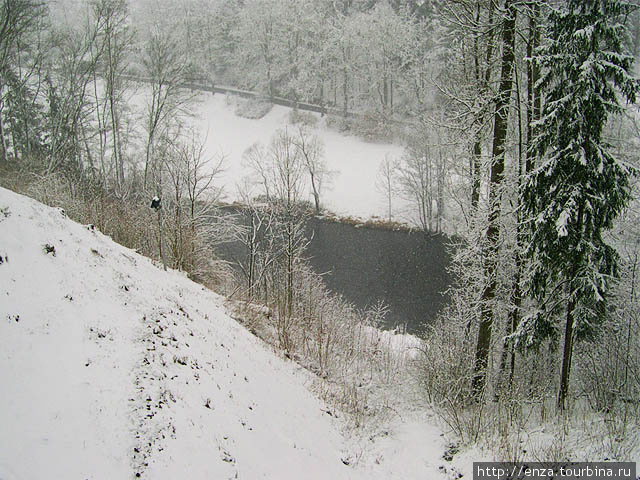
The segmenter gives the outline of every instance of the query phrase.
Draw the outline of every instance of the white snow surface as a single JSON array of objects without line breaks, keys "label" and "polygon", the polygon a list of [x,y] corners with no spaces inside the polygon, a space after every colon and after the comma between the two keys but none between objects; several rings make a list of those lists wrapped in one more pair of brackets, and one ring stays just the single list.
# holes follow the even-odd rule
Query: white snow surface
[{"label": "white snow surface", "polygon": [[[330,184],[323,188],[321,200],[324,207],[341,216],[350,216],[366,219],[375,216],[386,217],[387,213],[384,193],[377,190],[375,184],[380,165],[386,158],[397,159],[403,154],[403,147],[389,143],[372,143],[364,141],[355,136],[343,134],[326,126],[326,118],[314,113],[303,112],[318,119],[315,127],[309,127],[309,132],[318,136],[324,144],[324,157],[328,170],[332,172]],[[235,114],[236,97],[230,95],[201,93],[196,100],[194,124],[206,138],[205,151],[209,157],[224,156],[226,169],[223,175],[222,182],[228,200],[238,200],[237,188],[250,173],[243,165],[242,154],[257,141],[267,146],[278,130],[288,128],[293,134],[297,127],[289,122],[291,108],[275,105],[262,119],[246,119]],[[307,191],[309,201],[313,200],[311,194]]]},{"label": "white snow surface", "polygon": [[113,479],[134,478],[169,479],[406,479],[445,478],[438,470],[445,441],[422,412],[407,412],[378,439],[370,439],[365,457],[376,461],[345,465],[341,460],[354,458],[354,444],[348,445],[335,418],[326,413],[327,407],[308,391],[312,374],[279,356],[224,313],[223,299],[174,271],[165,272],[147,258],[117,244],[93,228],[72,222],[62,211],[0,188],[0,463],[0,480],[64,479]]}]

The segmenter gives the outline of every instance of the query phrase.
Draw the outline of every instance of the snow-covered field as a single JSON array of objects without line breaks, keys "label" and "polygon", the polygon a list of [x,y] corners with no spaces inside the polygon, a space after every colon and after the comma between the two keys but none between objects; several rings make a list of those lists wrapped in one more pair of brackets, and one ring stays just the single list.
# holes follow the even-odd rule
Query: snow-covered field
[{"label": "snow-covered field", "polygon": [[[325,207],[338,215],[368,218],[375,216],[386,217],[385,194],[377,190],[375,186],[379,165],[388,157],[394,159],[400,157],[403,150],[400,146],[386,143],[368,143],[356,137],[340,133],[326,126],[326,117],[322,118],[317,114],[304,112],[317,118],[317,125],[310,128],[310,132],[320,136],[324,145],[324,156],[328,169],[333,172],[332,180],[323,193],[321,198]],[[226,170],[222,178],[222,184],[229,200],[237,199],[237,186],[249,173],[242,163],[243,152],[257,141],[267,146],[278,129],[291,128],[289,120],[291,109],[276,105],[262,118],[257,120],[244,118],[235,114],[236,97],[219,94],[201,93],[195,102],[194,123],[202,134],[206,136],[206,151],[209,157],[224,155]]]},{"label": "snow-covered field", "polygon": [[423,410],[401,412],[379,437],[357,444],[342,437],[340,420],[326,414],[326,406],[307,390],[312,375],[274,352],[224,313],[223,299],[176,272],[163,272],[161,268],[89,227],[73,223],[63,212],[0,188],[0,454],[0,480],[163,478],[216,479],[412,479],[445,478],[439,470],[445,440]]}]

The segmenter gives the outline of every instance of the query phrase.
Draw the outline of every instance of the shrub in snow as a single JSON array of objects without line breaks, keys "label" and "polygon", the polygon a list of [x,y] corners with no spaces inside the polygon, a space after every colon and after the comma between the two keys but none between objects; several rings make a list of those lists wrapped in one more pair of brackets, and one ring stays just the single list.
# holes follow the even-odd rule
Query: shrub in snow
[{"label": "shrub in snow", "polygon": [[290,113],[288,118],[290,123],[295,125],[300,124],[312,127],[317,125],[318,121],[317,116],[312,113],[303,111],[296,109],[292,109]]},{"label": "shrub in snow", "polygon": [[239,100],[235,109],[235,114],[241,117],[249,119],[261,119],[273,108],[273,104],[263,99],[255,99],[245,99]]}]

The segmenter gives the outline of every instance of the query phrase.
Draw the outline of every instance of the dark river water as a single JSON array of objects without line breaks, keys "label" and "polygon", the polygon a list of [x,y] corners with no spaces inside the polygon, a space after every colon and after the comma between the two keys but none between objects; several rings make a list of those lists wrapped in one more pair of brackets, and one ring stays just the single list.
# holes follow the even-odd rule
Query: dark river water
[{"label": "dark river water", "polygon": [[[397,231],[374,227],[358,226],[326,219],[311,217],[308,221],[308,236],[311,240],[305,255],[317,273],[321,273],[328,288],[359,308],[365,309],[383,300],[389,308],[383,328],[405,327],[409,333],[419,333],[440,311],[447,299],[444,293],[452,282],[446,270],[450,260],[445,236],[405,230]],[[233,262],[247,254],[240,244],[226,244],[218,252],[223,259]]]},{"label": "dark river water", "polygon": [[429,323],[440,311],[447,299],[444,293],[452,282],[446,270],[451,258],[446,247],[447,237],[414,231],[398,231],[358,226],[315,218],[309,220],[309,229],[313,234],[307,254],[315,271],[321,273],[328,272],[324,277],[327,286],[360,308],[371,306],[381,299],[389,306],[386,328],[406,325],[409,333],[419,333],[424,324]]}]

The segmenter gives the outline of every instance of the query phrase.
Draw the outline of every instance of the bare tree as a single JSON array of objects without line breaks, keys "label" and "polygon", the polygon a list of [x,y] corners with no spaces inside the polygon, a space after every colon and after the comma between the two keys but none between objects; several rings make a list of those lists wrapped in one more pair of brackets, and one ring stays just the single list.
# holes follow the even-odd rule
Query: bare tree
[{"label": "bare tree", "polygon": [[[122,74],[126,71],[128,60],[128,55],[133,43],[133,33],[128,25],[128,9],[126,0],[93,0],[92,5],[93,15],[98,26],[98,36],[100,44],[97,51],[102,51],[101,65],[105,79],[105,87],[104,96],[111,132],[111,139],[112,157],[115,173],[116,186],[121,190],[124,185],[125,176],[124,159],[122,148],[123,142],[121,136],[124,105],[123,95],[125,90],[125,86]],[[106,129],[106,124],[101,126]]]},{"label": "bare tree", "polygon": [[[42,46],[39,36],[45,12],[45,4],[39,1],[29,0],[4,0],[0,5],[0,159],[4,162],[8,161],[9,146],[7,140],[9,136],[15,139],[17,131],[24,129],[24,133],[28,136],[28,129],[27,120],[32,121],[31,114],[25,111],[20,122],[18,112],[28,105],[35,106],[35,95],[30,90],[29,83],[31,78],[36,74],[39,83],[41,62],[40,51]],[[14,111],[14,125],[7,125],[5,108],[8,102],[13,103],[11,106]],[[14,142],[14,152],[19,145],[28,146],[30,142],[27,137],[26,142]]]},{"label": "bare tree", "polygon": [[322,140],[317,135],[311,135],[305,127],[302,125],[297,128],[296,134],[292,141],[294,145],[298,150],[301,159],[308,174],[314,200],[315,212],[318,216],[321,212],[321,203],[320,198],[322,190],[329,179],[330,175],[323,157],[324,151]]},{"label": "bare tree", "polygon": [[[272,234],[277,222],[275,210],[270,208],[266,204],[258,202],[253,196],[249,186],[245,184],[237,189],[242,202],[242,206],[239,215],[239,220],[232,232],[233,238],[245,248],[246,256],[237,260],[237,265],[240,269],[246,281],[247,286],[246,290],[249,301],[254,300],[265,280],[268,272],[277,258],[277,250],[274,243],[275,238]],[[263,288],[264,300],[268,304],[268,288]]]},{"label": "bare tree", "polygon": [[[274,293],[278,316],[277,328],[281,347],[287,350],[291,348],[291,329],[293,324],[295,276],[302,260],[302,255],[308,243],[304,234],[305,212],[302,204],[304,189],[304,178],[305,168],[299,151],[294,142],[294,138],[285,130],[280,130],[272,139],[268,149],[256,144],[246,152],[245,159],[254,172],[269,207],[275,211],[277,223],[272,227],[270,232],[278,249],[276,256],[278,261],[270,271],[272,284],[276,287]],[[280,286],[284,276],[283,295]]]},{"label": "bare tree", "polygon": [[207,259],[212,256],[211,246],[216,234],[217,223],[212,221],[213,213],[220,191],[214,184],[223,170],[223,158],[213,160],[204,154],[204,141],[193,131],[178,135],[169,141],[163,160],[167,181],[164,187],[165,206],[168,237],[172,255],[172,266],[196,275],[202,275],[206,272]]},{"label": "bare tree", "polygon": [[399,166],[398,162],[391,159],[390,155],[386,153],[385,159],[380,165],[377,174],[375,186],[377,190],[385,196],[387,207],[387,218],[390,223],[392,220],[392,200],[396,189],[397,173]]},{"label": "bare tree", "polygon": [[495,107],[493,143],[489,193],[489,218],[486,238],[488,246],[485,255],[485,268],[486,284],[482,293],[481,316],[476,351],[473,382],[473,392],[477,400],[481,397],[486,383],[486,376],[494,316],[492,302],[495,296],[497,286],[496,271],[500,231],[500,200],[501,187],[504,178],[505,156],[509,110],[511,98],[515,57],[515,35],[516,11],[512,0],[505,0],[505,14],[502,38],[503,49],[501,75],[498,95]]},{"label": "bare tree", "polygon": [[50,68],[45,80],[50,108],[48,127],[50,132],[50,140],[46,168],[47,172],[52,172],[65,163],[67,173],[74,171],[80,172],[88,166],[93,177],[96,172],[96,163],[90,143],[93,136],[93,128],[91,124],[91,118],[96,107],[90,97],[90,86],[96,72],[98,59],[92,53],[97,41],[98,32],[93,24],[89,23],[75,30],[68,27],[54,33],[55,43]]},{"label": "bare tree", "polygon": [[154,143],[160,130],[168,127],[168,123],[174,121],[183,113],[187,103],[193,97],[181,85],[185,79],[187,61],[186,56],[171,30],[155,25],[150,33],[144,49],[142,61],[146,74],[150,79],[151,93],[146,109],[146,122],[147,138],[145,150],[145,161],[143,185],[146,189],[150,169],[154,160]]}]

